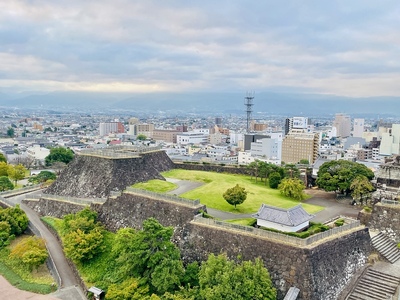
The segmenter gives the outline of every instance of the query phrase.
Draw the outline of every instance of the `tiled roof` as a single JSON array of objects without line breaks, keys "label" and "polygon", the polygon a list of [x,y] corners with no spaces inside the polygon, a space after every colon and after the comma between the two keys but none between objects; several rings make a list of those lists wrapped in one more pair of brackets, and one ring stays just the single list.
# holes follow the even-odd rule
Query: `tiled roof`
[{"label": "tiled roof", "polygon": [[290,226],[294,227],[312,219],[315,216],[306,212],[300,204],[294,207],[287,209],[280,208],[267,205],[263,204],[259,210],[256,214],[253,214],[253,217],[259,219],[272,222],[283,225]]}]

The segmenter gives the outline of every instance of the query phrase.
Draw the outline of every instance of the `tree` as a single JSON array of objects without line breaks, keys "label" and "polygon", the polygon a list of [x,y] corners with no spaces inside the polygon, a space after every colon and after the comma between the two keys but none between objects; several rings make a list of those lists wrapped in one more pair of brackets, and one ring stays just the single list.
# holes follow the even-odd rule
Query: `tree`
[{"label": "tree", "polygon": [[7,178],[8,174],[9,166],[6,162],[0,161],[0,176],[6,176]]},{"label": "tree", "polygon": [[295,178],[284,178],[279,185],[278,188],[280,190],[281,194],[287,197],[292,198],[297,200],[301,200],[304,199],[304,195],[303,191],[305,187],[304,183],[299,179]]},{"label": "tree", "polygon": [[19,207],[19,205],[14,206],[16,207],[11,207],[4,209],[0,209],[0,221],[4,221],[8,223],[9,224],[11,229],[10,231],[10,235],[12,235],[17,236],[21,234],[27,229],[29,221],[28,217],[27,217],[25,212]]},{"label": "tree", "polygon": [[257,183],[258,171],[259,171],[258,164],[258,160],[256,160],[252,162],[246,167],[250,170],[251,174],[251,180],[254,175],[256,181]]},{"label": "tree", "polygon": [[0,176],[0,190],[1,192],[9,190],[13,190],[14,189],[14,185],[12,183],[9,179],[8,177],[4,176]]},{"label": "tree", "polygon": [[240,205],[241,204],[246,200],[247,196],[247,191],[244,190],[246,189],[242,187],[237,184],[236,185],[236,186],[232,188],[227,189],[223,195],[223,197],[229,204],[234,205],[235,210],[236,209],[236,205]]},{"label": "tree", "polygon": [[276,299],[276,290],[273,286],[268,270],[264,267],[261,260],[257,259],[253,262],[249,261],[245,261],[237,264],[229,260],[223,253],[217,256],[210,254],[206,262],[203,262],[199,272],[200,292],[201,299],[213,300],[226,299],[236,299],[240,300],[255,299]]},{"label": "tree", "polygon": [[83,262],[88,261],[94,257],[98,254],[105,250],[104,245],[104,237],[101,228],[96,228],[86,233],[79,229],[68,234],[64,238],[64,249],[66,256],[73,260],[75,262]]},{"label": "tree", "polygon": [[48,171],[41,171],[40,173],[34,176],[31,176],[28,180],[28,182],[35,184],[38,184],[43,183],[49,180],[54,180],[56,179],[56,175],[52,172]]},{"label": "tree", "polygon": [[31,236],[24,239],[17,244],[12,250],[10,254],[10,258],[17,258],[21,260],[31,270],[38,267],[44,263],[48,256],[47,250],[46,248],[44,239],[35,236]]},{"label": "tree", "polygon": [[284,167],[285,173],[285,177],[292,178],[299,178],[300,176],[300,172],[296,165],[292,164],[286,164]]},{"label": "tree", "polygon": [[9,178],[13,179],[15,181],[15,185],[17,185],[17,181],[25,178],[25,174],[27,170],[22,164],[17,164],[19,165],[9,165],[8,174]]},{"label": "tree", "polygon": [[65,216],[62,223],[62,228],[64,249],[67,256],[76,262],[83,262],[88,261],[100,253],[105,250],[104,245],[104,239],[103,228],[97,221],[97,213],[86,208],[75,214],[70,214]]},{"label": "tree", "polygon": [[10,239],[11,226],[10,226],[8,222],[4,221],[0,221],[0,249],[4,247],[5,246],[9,245]]},{"label": "tree", "polygon": [[70,149],[69,149],[62,147],[55,147],[50,149],[50,151],[49,155],[45,157],[45,162],[46,166],[50,166],[55,162],[64,162],[62,163],[68,164],[74,157],[74,152]]},{"label": "tree", "polygon": [[326,191],[333,191],[342,193],[347,194],[351,192],[351,188],[350,187],[352,182],[357,176],[361,175],[365,176],[369,180],[374,179],[374,173],[368,168],[362,164],[350,161],[344,160],[338,160],[336,161],[332,161],[326,162],[319,167],[318,176],[316,183],[318,186]]},{"label": "tree", "polygon": [[301,159],[299,163],[301,164],[308,165],[309,165],[309,160],[307,159]]},{"label": "tree", "polygon": [[361,205],[363,200],[363,196],[370,194],[374,189],[373,185],[371,183],[368,179],[367,177],[360,175],[355,178],[352,182],[350,188],[352,190],[351,194],[354,200],[355,199],[360,199]]},{"label": "tree", "polygon": [[33,164],[34,164],[35,160],[34,158],[30,156],[25,156],[19,155],[12,161],[16,164],[22,164],[26,169],[30,169]]},{"label": "tree", "polygon": [[0,153],[0,162],[4,162],[7,163],[7,160],[3,153]]},{"label": "tree", "polygon": [[147,139],[146,135],[142,134],[138,134],[140,135],[137,135],[136,139],[140,141],[143,141]]},{"label": "tree", "polygon": [[164,227],[155,218],[149,218],[143,222],[143,230],[139,231],[129,228],[119,230],[112,250],[116,263],[113,277],[118,279],[129,277],[141,278],[150,285],[150,291],[159,294],[174,290],[181,285],[181,278],[183,274],[183,265],[180,256],[180,251],[171,240],[173,233],[173,227]]},{"label": "tree", "polygon": [[281,176],[278,172],[274,172],[269,175],[269,187],[275,189],[277,189],[281,181]]},{"label": "tree", "polygon": [[118,284],[111,284],[108,289],[107,294],[107,299],[112,300],[130,300],[151,299],[148,295],[149,289],[148,285],[141,285],[140,280],[133,278],[129,278]]},{"label": "tree", "polygon": [[12,138],[13,138],[15,133],[14,128],[10,127],[7,129],[7,134],[6,132],[7,136],[8,136]]}]

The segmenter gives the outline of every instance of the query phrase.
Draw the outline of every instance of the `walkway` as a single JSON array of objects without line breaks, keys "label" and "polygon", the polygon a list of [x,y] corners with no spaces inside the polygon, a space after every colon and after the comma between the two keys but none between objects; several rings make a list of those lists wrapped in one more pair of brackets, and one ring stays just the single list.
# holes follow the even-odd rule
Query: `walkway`
[{"label": "walkway", "polygon": [[[47,246],[51,256],[52,257],[58,271],[62,283],[60,288],[53,296],[57,296],[57,299],[68,300],[82,300],[86,299],[83,293],[78,286],[78,282],[76,280],[72,270],[68,264],[61,246],[56,238],[42,222],[36,212],[21,202],[21,201],[25,196],[23,195],[7,198],[16,204],[20,204],[21,209],[23,209],[27,215],[30,221],[39,231],[41,235],[46,241]],[[41,193],[39,192],[34,192],[29,194]],[[28,300],[32,298],[24,298]]]}]

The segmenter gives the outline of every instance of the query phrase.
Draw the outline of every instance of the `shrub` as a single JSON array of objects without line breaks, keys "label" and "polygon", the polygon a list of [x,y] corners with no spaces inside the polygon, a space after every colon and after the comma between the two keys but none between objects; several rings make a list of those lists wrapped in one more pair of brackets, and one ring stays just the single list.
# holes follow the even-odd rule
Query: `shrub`
[{"label": "shrub", "polygon": [[372,208],[368,207],[369,206],[364,206],[363,210],[368,213],[372,212]]},{"label": "shrub", "polygon": [[344,221],[345,223],[344,219],[339,219],[334,222],[335,226],[339,227],[340,226],[344,225]]}]

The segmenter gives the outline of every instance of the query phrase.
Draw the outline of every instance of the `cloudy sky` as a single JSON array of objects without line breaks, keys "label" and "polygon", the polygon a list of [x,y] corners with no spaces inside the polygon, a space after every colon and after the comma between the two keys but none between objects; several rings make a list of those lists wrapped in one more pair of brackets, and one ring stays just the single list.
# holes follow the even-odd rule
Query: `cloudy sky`
[{"label": "cloudy sky", "polygon": [[1,0],[0,5],[0,92],[31,91],[98,91],[125,92],[248,91],[282,91],[332,94],[355,97],[374,96],[400,96],[400,1],[357,0],[333,1],[255,1],[214,1],[204,0],[198,1],[104,0],[42,0]]}]

